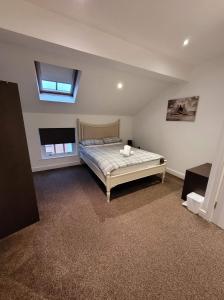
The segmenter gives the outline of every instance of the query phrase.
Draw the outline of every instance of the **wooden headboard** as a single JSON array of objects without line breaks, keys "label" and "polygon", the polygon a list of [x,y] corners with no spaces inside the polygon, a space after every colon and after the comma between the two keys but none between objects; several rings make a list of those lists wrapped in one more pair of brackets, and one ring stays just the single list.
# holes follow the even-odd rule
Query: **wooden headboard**
[{"label": "wooden headboard", "polygon": [[107,124],[93,124],[82,122],[78,119],[77,120],[78,142],[79,141],[87,139],[99,139],[107,137],[119,137],[120,135],[120,119],[115,122]]}]

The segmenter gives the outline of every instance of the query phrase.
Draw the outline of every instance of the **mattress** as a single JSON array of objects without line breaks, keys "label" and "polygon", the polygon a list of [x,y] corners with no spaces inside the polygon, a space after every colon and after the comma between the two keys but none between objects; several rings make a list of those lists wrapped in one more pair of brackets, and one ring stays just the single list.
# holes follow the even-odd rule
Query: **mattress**
[{"label": "mattress", "polygon": [[139,149],[132,147],[134,154],[128,157],[123,157],[120,153],[120,149],[123,149],[123,143],[117,143],[115,144],[111,144],[91,146],[84,146],[80,145],[80,151],[81,155],[86,157],[94,163],[102,172],[105,176],[109,174],[112,175],[117,175],[122,174],[128,172],[133,172],[138,170],[147,168],[151,166],[160,165],[160,159],[163,158],[161,155]]}]

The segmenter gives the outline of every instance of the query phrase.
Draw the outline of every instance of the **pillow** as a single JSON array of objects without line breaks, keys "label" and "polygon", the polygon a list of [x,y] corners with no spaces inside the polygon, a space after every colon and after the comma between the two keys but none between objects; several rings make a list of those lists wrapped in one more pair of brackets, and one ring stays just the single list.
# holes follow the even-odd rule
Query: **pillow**
[{"label": "pillow", "polygon": [[106,137],[108,138],[103,138],[103,142],[106,144],[113,143],[121,142],[121,139],[118,137]]},{"label": "pillow", "polygon": [[96,145],[100,145],[104,144],[103,140],[101,139],[86,139],[88,140],[83,140],[79,142],[84,146]]}]

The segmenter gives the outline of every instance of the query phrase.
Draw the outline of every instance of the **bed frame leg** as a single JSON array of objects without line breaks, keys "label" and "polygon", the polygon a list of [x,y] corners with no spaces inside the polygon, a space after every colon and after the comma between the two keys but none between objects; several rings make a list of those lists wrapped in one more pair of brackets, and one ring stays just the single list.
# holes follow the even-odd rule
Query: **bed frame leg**
[{"label": "bed frame leg", "polygon": [[110,190],[107,190],[107,201],[109,204],[110,200]]},{"label": "bed frame leg", "polygon": [[110,201],[111,187],[111,181],[110,174],[108,174],[106,178],[106,186],[107,200],[108,204]]},{"label": "bed frame leg", "polygon": [[162,185],[164,183],[165,179],[165,172],[163,172],[162,175]]}]

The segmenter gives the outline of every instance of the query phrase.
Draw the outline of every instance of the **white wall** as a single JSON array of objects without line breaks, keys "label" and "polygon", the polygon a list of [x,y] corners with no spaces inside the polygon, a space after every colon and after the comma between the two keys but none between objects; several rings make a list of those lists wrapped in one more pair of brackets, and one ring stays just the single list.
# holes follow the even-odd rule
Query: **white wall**
[{"label": "white wall", "polygon": [[[127,114],[132,104],[128,105],[127,101],[131,101],[135,106],[135,98],[140,95],[139,88],[147,101],[149,89],[148,85],[148,77],[132,70],[130,72],[122,70],[113,66],[112,62],[108,61],[81,53],[43,43],[36,42],[35,45],[19,45],[12,43],[0,43],[0,80],[12,81],[18,83],[22,108],[24,119],[32,170],[35,171],[67,166],[73,165],[79,163],[79,157],[75,156],[60,158],[42,159],[41,154],[41,147],[38,129],[41,128],[75,127],[77,117],[84,121],[95,123],[106,123],[121,119],[121,136],[124,141],[132,138],[132,117],[126,116],[122,116],[121,108],[125,109]],[[80,88],[78,96],[78,103],[72,104],[53,103],[45,102],[39,100],[35,73],[34,60],[38,60],[70,67],[81,69],[83,73],[81,79]],[[121,77],[126,81],[126,89],[119,94],[115,84]],[[161,83],[155,79],[156,84],[158,89],[167,85],[166,81]],[[130,77],[134,80],[128,84]],[[133,86],[136,81],[136,88]]]},{"label": "white wall", "polygon": [[[172,84],[172,80],[170,81],[166,78],[153,75],[149,72],[98,57],[48,43],[9,34],[2,35],[0,29],[0,80],[18,82],[23,112],[45,113],[92,114],[115,115],[128,115],[135,114],[140,108],[145,106],[151,97],[155,97],[163,89]],[[39,99],[34,62],[35,60],[59,66],[77,69],[82,71],[77,97],[77,102],[72,104],[57,103],[41,101]],[[123,81],[124,87],[121,91],[115,87],[119,81]],[[1,42],[1,39],[8,39],[12,42]]]},{"label": "white wall", "polygon": [[78,118],[82,121],[96,123],[106,123],[115,121],[120,119],[120,135],[124,142],[125,141],[132,138],[132,118],[127,116],[117,116],[95,115],[88,115],[66,114],[56,114],[34,113],[23,113],[27,139],[31,163],[32,169],[33,171],[37,171],[62,167],[74,165],[79,163],[79,157],[75,156],[62,158],[42,159],[41,154],[41,147],[40,142],[39,133],[38,129],[41,128],[76,127],[76,119]]},{"label": "white wall", "polygon": [[[219,136],[224,118],[224,57],[213,62],[209,62],[197,68],[192,75],[189,83],[179,85],[167,90],[154,100],[135,116],[133,126],[134,130],[133,135],[136,144],[148,150],[162,154],[167,158],[169,171],[183,178],[186,169],[187,169],[206,162],[212,162],[214,159]],[[166,115],[168,100],[180,97],[187,97],[189,96],[200,96],[199,104],[195,122],[184,122],[166,121]]]}]

